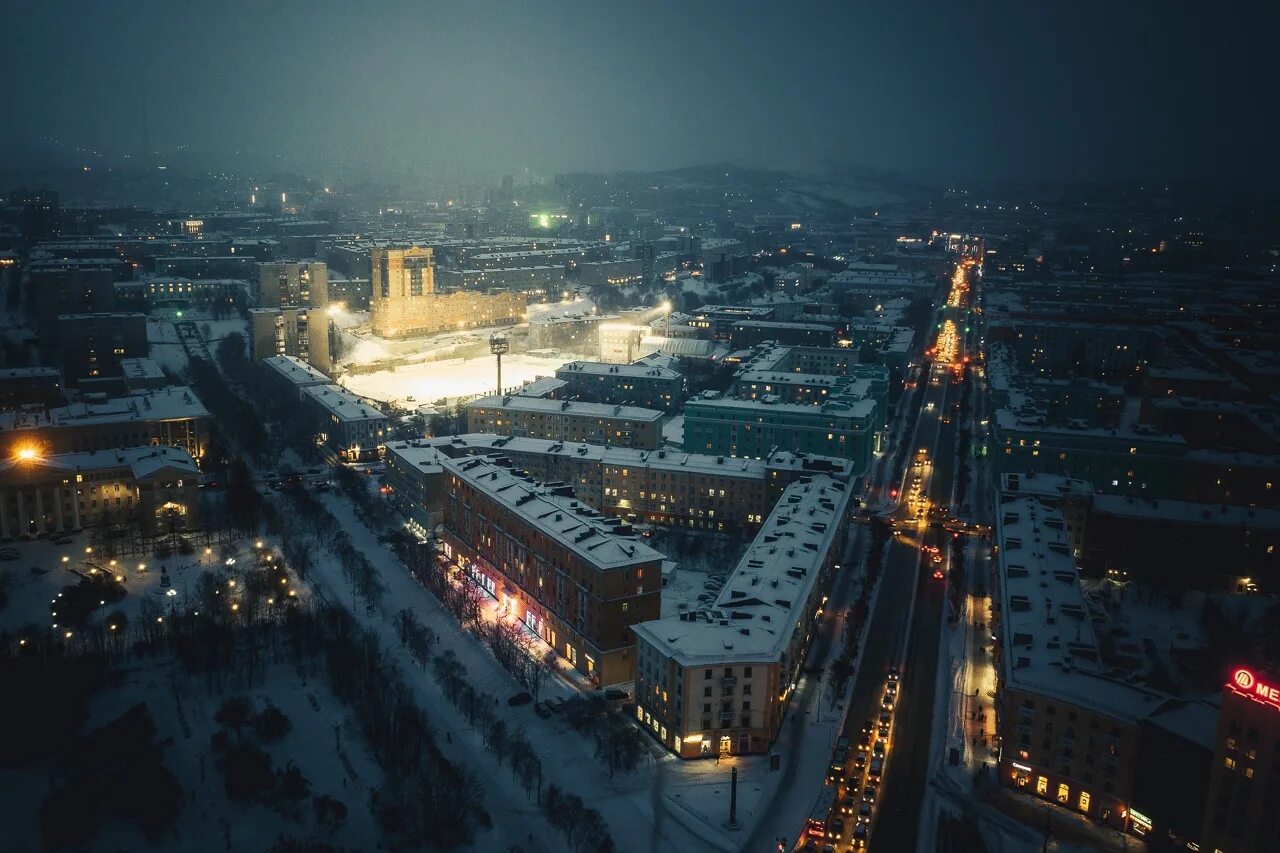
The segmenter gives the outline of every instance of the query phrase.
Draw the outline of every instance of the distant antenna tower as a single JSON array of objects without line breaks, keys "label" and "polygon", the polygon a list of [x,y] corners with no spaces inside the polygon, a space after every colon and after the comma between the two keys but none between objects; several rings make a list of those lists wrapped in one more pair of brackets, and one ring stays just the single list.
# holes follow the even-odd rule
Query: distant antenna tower
[{"label": "distant antenna tower", "polygon": [[489,343],[490,352],[496,356],[497,366],[497,394],[501,396],[503,392],[501,364],[502,366],[502,356],[508,352],[510,347],[510,343],[507,335],[501,332],[495,332],[490,336]]}]

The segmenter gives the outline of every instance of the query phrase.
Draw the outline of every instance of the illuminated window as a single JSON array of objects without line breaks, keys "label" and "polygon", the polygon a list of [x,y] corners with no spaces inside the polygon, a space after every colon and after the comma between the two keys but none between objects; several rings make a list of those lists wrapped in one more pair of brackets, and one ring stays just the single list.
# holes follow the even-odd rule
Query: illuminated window
[{"label": "illuminated window", "polygon": [[1226,757],[1224,762],[1225,766],[1228,770],[1234,770],[1236,766],[1236,760],[1231,757]]},{"label": "illuminated window", "polygon": [[1081,791],[1079,795],[1078,805],[1080,810],[1087,813],[1089,809],[1091,801],[1091,796],[1089,792],[1085,791]]},{"label": "illuminated window", "polygon": [[1043,796],[1047,794],[1048,784],[1048,779],[1043,776],[1038,776],[1036,783],[1036,794]]},{"label": "illuminated window", "polygon": [[1057,799],[1059,803],[1066,804],[1069,800],[1069,789],[1068,785],[1064,783],[1060,783],[1057,790]]}]

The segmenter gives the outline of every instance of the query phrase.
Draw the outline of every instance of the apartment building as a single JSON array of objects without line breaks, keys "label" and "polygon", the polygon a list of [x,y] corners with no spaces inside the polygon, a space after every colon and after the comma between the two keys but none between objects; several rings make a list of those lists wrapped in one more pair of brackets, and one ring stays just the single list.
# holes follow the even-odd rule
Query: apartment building
[{"label": "apartment building", "polygon": [[644,364],[616,364],[594,361],[574,361],[559,367],[554,375],[565,383],[561,397],[576,397],[584,402],[621,403],[670,412],[685,402],[686,378],[680,373],[667,367]]},{"label": "apartment building", "polygon": [[1129,809],[1132,804],[1140,721],[1161,706],[1168,696],[1108,675],[1085,601],[1063,515],[1034,497],[1005,497],[996,512],[998,604],[993,626],[999,694],[1000,782],[1122,830],[1129,828]]},{"label": "apartment building", "polygon": [[[430,461],[441,466],[444,492],[442,557],[452,571],[461,572],[497,599],[508,617],[518,620],[582,673],[602,686],[633,681],[635,670],[633,625],[660,617],[663,555],[629,534],[629,528],[586,507],[569,496],[545,488],[489,457],[471,457],[455,460],[436,455]],[[390,451],[412,460],[416,451],[435,452],[396,445]]]},{"label": "apartment building", "polygon": [[631,406],[552,400],[515,395],[483,397],[466,405],[468,432],[497,434],[648,449],[655,449],[661,445],[665,414],[660,410]]},{"label": "apartment building", "polygon": [[377,336],[395,338],[453,330],[515,323],[523,319],[528,299],[522,293],[508,292],[489,294],[465,291],[446,294],[436,292],[434,256],[430,248],[411,247],[402,249],[378,248],[372,249],[371,289],[370,309],[372,329]]},{"label": "apartment building", "polygon": [[0,455],[12,455],[22,450],[34,450],[43,456],[149,445],[180,447],[199,462],[203,457],[208,445],[210,414],[190,388],[183,386],[168,386],[163,388],[135,392],[124,396],[89,400],[39,411],[25,410],[0,413]]},{"label": "apartment building", "polygon": [[668,749],[683,758],[766,752],[776,737],[800,675],[800,669],[844,545],[851,492],[846,485],[821,475],[795,482],[787,488],[711,606],[636,625],[636,712],[638,721]]},{"label": "apartment building", "polygon": [[329,377],[297,357],[280,355],[262,360],[268,382],[282,394],[297,400],[312,419],[316,429],[316,441],[328,446],[346,460],[353,461],[375,458],[381,453],[387,434],[387,417],[381,410],[342,387],[332,383]]},{"label": "apartment building", "polygon": [[448,455],[499,454],[543,483],[568,485],[575,498],[604,513],[629,521],[728,531],[757,529],[787,486],[801,478],[822,474],[844,483],[852,478],[852,467],[848,460],[778,451],[765,460],[720,457],[661,449],[655,451],[486,434],[470,434],[433,439],[428,443]]},{"label": "apartment building", "polygon": [[706,392],[685,404],[684,448],[694,452],[740,457],[765,458],[777,449],[850,459],[857,471],[867,470],[873,452],[878,451],[879,432],[883,429],[884,410],[875,400],[842,398],[815,405],[780,402],[776,395],[768,395],[758,400],[745,400],[722,397],[714,392]]}]

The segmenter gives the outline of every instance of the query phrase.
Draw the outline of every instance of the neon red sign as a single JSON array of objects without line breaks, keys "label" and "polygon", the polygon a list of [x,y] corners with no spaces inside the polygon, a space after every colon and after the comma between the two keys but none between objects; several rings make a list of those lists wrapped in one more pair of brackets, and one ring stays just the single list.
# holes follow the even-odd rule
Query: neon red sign
[{"label": "neon red sign", "polygon": [[1272,685],[1260,680],[1253,672],[1245,668],[1238,668],[1233,673],[1230,680],[1226,686],[1236,693],[1280,710],[1280,686]]}]

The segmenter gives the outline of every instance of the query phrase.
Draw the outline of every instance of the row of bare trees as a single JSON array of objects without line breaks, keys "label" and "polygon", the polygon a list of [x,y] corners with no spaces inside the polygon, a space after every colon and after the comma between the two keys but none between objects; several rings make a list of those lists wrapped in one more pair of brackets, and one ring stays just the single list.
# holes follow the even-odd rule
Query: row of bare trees
[{"label": "row of bare trees", "polygon": [[517,682],[530,693],[535,701],[539,699],[542,688],[558,666],[555,651],[547,647],[540,653],[526,638],[525,632],[519,625],[500,618],[480,628],[480,636],[499,664],[513,676]]},{"label": "row of bare trees", "polygon": [[466,717],[468,725],[480,732],[484,743],[500,764],[506,764],[526,792],[536,798],[541,797],[541,761],[521,726],[510,726],[494,712],[498,700],[488,693],[477,690],[467,678],[466,669],[451,651],[445,651],[432,659],[432,672],[450,702]]}]

